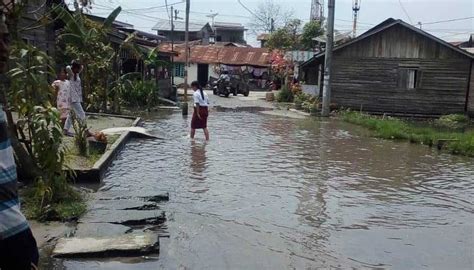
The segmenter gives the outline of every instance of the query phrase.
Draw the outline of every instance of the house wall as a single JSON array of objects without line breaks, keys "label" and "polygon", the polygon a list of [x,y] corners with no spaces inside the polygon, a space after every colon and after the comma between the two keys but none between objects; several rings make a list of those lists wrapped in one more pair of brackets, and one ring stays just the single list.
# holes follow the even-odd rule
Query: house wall
[{"label": "house wall", "polygon": [[396,25],[379,33],[373,35],[337,51],[338,57],[352,57],[369,58],[373,57],[382,58],[399,58],[444,59],[459,59],[467,57],[447,47],[442,44],[400,25]]},{"label": "house wall", "polygon": [[[332,102],[344,107],[367,111],[396,113],[435,115],[455,113],[463,113],[464,111],[470,61],[466,59],[452,60],[437,60],[377,58],[353,58],[335,57],[334,62],[332,92]],[[399,85],[400,69],[407,66],[416,66],[421,71],[420,86],[415,89],[407,89]]]},{"label": "house wall", "polygon": [[[338,105],[364,111],[413,114],[435,115],[455,113],[463,113],[465,109],[470,66],[471,60],[466,56],[407,28],[397,25],[379,33],[334,52],[332,84],[332,102]],[[417,70],[417,86],[413,89],[407,89],[403,73],[408,69]]]},{"label": "house wall", "polygon": [[17,26],[19,30],[24,29],[18,32],[21,39],[30,44],[37,47],[51,56],[54,56],[55,46],[55,34],[53,26],[41,26],[40,20],[50,7],[44,4],[44,1],[38,0],[33,0],[28,2],[26,10],[34,10],[37,12],[27,13],[23,14],[20,19]]},{"label": "house wall", "polygon": [[217,30],[216,33],[216,41],[221,42],[232,42],[241,43],[245,42],[244,35],[244,31],[226,30]]},{"label": "house wall", "polygon": [[[189,84],[193,81],[197,80],[199,78],[197,77],[198,65],[193,63],[188,67],[188,84]],[[184,84],[184,77],[181,77],[175,76],[174,81],[176,85]]]}]

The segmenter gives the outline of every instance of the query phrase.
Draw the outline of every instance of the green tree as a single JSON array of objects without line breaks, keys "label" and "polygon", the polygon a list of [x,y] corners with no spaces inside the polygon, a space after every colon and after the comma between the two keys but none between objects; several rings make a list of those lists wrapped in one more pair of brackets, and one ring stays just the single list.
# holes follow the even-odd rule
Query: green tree
[{"label": "green tree", "polygon": [[324,34],[324,30],[320,22],[316,21],[310,21],[304,25],[302,34],[301,35],[300,40],[301,44],[301,48],[305,50],[312,50],[314,47],[314,43],[313,38],[317,37]]},{"label": "green tree", "polygon": [[269,49],[290,50],[294,48],[296,46],[297,42],[288,30],[287,28],[282,28],[277,30],[270,35],[269,39],[266,44],[266,45]]}]

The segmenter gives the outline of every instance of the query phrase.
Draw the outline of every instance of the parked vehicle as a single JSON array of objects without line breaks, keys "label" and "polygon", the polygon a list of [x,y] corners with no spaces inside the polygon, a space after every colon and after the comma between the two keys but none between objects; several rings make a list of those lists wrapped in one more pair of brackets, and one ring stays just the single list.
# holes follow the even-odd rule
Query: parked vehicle
[{"label": "parked vehicle", "polygon": [[210,77],[209,81],[209,85],[212,90],[214,95],[226,96],[227,97],[231,94],[233,94],[233,96],[238,96],[236,95],[241,94],[245,96],[248,96],[250,92],[250,88],[249,84],[244,82],[244,80],[242,80],[240,76],[236,75],[232,75],[231,78],[230,82],[219,82],[218,78]]},{"label": "parked vehicle", "polygon": [[249,97],[250,89],[250,85],[246,82],[243,79],[240,75],[233,75],[231,78],[231,83],[232,93],[235,97],[236,96],[239,94],[241,94],[247,97],[248,95]]}]

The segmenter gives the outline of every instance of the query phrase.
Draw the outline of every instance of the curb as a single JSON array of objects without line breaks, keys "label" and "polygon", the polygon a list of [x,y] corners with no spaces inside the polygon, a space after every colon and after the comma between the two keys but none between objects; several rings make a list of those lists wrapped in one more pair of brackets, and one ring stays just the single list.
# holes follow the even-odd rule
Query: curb
[{"label": "curb", "polygon": [[[120,136],[114,143],[109,150],[106,151],[101,157],[93,166],[91,169],[85,170],[73,170],[76,175],[74,178],[74,183],[100,183],[104,177],[107,170],[112,162],[120,152],[123,148],[126,143],[133,137],[133,132],[127,131]],[[135,119],[133,123],[132,122],[132,127],[135,127],[139,125],[141,121],[141,117],[119,116],[100,114],[96,114],[94,115],[107,116],[120,117],[128,119]]]},{"label": "curb", "polygon": [[311,114],[309,113],[294,109],[289,109],[289,111],[305,116],[311,116]]}]

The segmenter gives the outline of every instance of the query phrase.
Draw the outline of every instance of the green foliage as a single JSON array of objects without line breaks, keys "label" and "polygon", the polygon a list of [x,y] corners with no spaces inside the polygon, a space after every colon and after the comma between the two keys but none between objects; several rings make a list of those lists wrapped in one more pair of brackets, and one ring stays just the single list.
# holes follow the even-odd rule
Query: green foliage
[{"label": "green foliage", "polygon": [[25,214],[28,219],[33,219],[41,221],[63,221],[61,222],[77,220],[81,215],[85,213],[87,207],[83,197],[79,192],[69,188],[65,191],[60,199],[55,202],[42,207],[37,195],[39,188],[38,186],[29,188],[21,194],[24,199],[22,206]]},{"label": "green foliage", "polygon": [[[408,140],[413,143],[419,143],[432,146],[439,143],[439,141],[445,141],[444,148],[452,153],[474,157],[474,131],[461,132],[459,131],[441,131],[431,127],[419,127],[396,118],[388,117],[383,118],[353,111],[344,111],[339,114],[344,121],[365,127],[373,131],[375,136],[386,139],[401,140]],[[458,116],[452,118],[459,118]]]},{"label": "green foliage", "polygon": [[300,40],[302,50],[312,50],[314,47],[314,43],[313,38],[317,37],[324,34],[324,30],[321,26],[321,23],[317,21],[310,21],[304,25]]},{"label": "green foliage", "polygon": [[59,15],[59,17],[66,25],[63,32],[59,37],[59,41],[65,48],[65,55],[70,59],[74,59],[78,60],[84,65],[83,76],[83,84],[86,108],[93,111],[106,110],[108,98],[108,82],[113,71],[114,62],[118,60],[117,56],[120,50],[114,50],[107,35],[112,23],[121,12],[120,6],[110,14],[103,23],[97,23],[88,18],[83,14],[79,12],[72,14],[67,10],[59,6],[54,9]]},{"label": "green foliage", "polygon": [[282,28],[277,30],[270,35],[269,39],[266,43],[266,47],[273,49],[290,50],[296,47],[297,46],[297,42],[291,34],[286,28]]},{"label": "green foliage", "polygon": [[74,137],[74,143],[77,149],[80,156],[88,156],[88,143],[87,139],[88,133],[88,128],[86,122],[82,120],[77,118],[74,112],[72,112],[73,116],[73,127],[75,132]]},{"label": "green foliage", "polygon": [[441,117],[435,121],[435,125],[441,128],[448,129],[455,129],[453,130],[466,128],[469,124],[470,120],[469,119],[466,115],[460,114],[451,114],[449,115],[445,115]]},{"label": "green foliage", "polygon": [[148,108],[152,107],[152,106],[157,104],[156,87],[156,83],[153,81],[149,81],[136,80],[128,82],[127,87],[123,93],[123,100],[127,106],[136,107],[146,106]]},{"label": "green foliage", "polygon": [[277,95],[277,102],[284,102],[286,103],[293,102],[294,96],[292,91],[288,89],[288,87],[287,86],[283,86],[279,93]]},{"label": "green foliage", "polygon": [[266,44],[269,49],[288,50],[312,50],[314,47],[314,43],[313,38],[317,37],[323,34],[324,30],[321,25],[320,22],[312,21],[305,24],[302,31],[300,31],[301,21],[296,19],[288,22],[285,27],[283,27],[275,31],[270,35],[269,39]]},{"label": "green foliage", "polygon": [[9,94],[10,103],[18,113],[18,132],[22,137],[28,152],[38,169],[40,173],[37,177],[31,198],[28,199],[33,201],[36,208],[36,216],[43,216],[49,207],[69,196],[70,190],[63,168],[65,156],[65,150],[62,144],[62,130],[57,109],[51,106],[52,89],[48,82],[48,76],[53,77],[54,72],[50,65],[51,59],[43,52],[36,48],[21,42],[17,42],[12,45],[10,59],[14,66],[8,73],[11,83]]},{"label": "green foliage", "polygon": [[320,101],[319,97],[301,92],[294,97],[295,108],[299,110],[303,110],[309,113],[314,114],[318,112],[319,111]]}]

